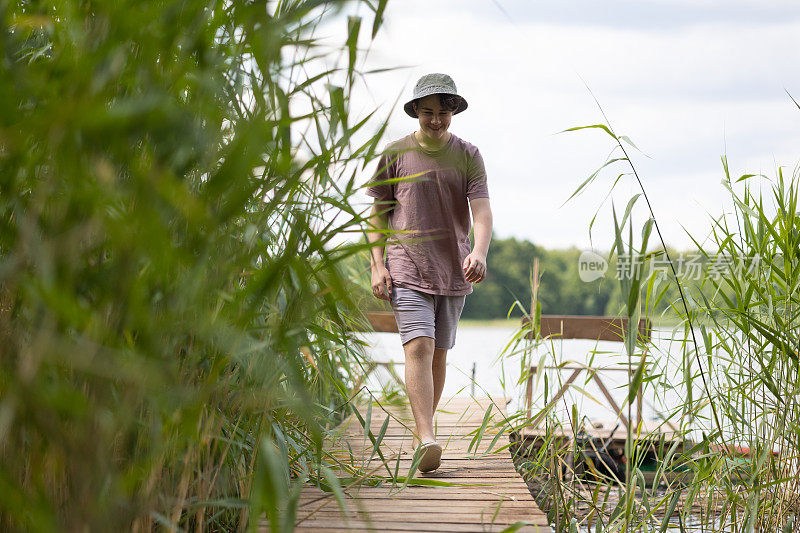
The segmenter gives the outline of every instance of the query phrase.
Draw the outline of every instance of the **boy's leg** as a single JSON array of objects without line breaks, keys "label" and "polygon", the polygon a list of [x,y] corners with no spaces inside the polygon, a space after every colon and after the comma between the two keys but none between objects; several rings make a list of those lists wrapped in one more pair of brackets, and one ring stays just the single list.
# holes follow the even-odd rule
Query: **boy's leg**
[{"label": "boy's leg", "polygon": [[432,367],[434,390],[433,413],[435,412],[442,394],[446,375],[446,359],[448,351],[454,344],[457,326],[465,301],[465,296],[435,296],[434,301],[435,329],[435,347]]},{"label": "boy's leg", "polygon": [[[433,414],[438,397],[435,398],[435,383],[432,371],[434,360],[434,338],[421,336],[410,340],[404,344],[405,358],[405,376],[407,393],[416,425],[416,433],[421,442],[430,442],[435,440],[433,425]],[[438,394],[441,395],[441,387]]]},{"label": "boy's leg", "polygon": [[[448,297],[434,296],[395,286],[392,295],[392,306],[403,343],[406,363],[405,370],[407,393],[416,425],[416,434],[422,442],[435,441],[433,418],[443,391],[446,373],[446,358],[448,350],[454,343],[456,326],[464,304],[464,297]],[[436,348],[437,344],[446,348]]]},{"label": "boy's leg", "polygon": [[402,287],[394,287],[391,297],[392,308],[397,322],[405,355],[405,377],[407,394],[416,425],[415,435],[423,442],[436,440],[433,428],[434,394],[433,365],[435,340],[434,296]]},{"label": "boy's leg", "polygon": [[446,358],[448,350],[446,349],[434,348],[432,367],[433,383],[433,408],[432,412],[434,415],[441,397],[445,381],[446,373]]}]

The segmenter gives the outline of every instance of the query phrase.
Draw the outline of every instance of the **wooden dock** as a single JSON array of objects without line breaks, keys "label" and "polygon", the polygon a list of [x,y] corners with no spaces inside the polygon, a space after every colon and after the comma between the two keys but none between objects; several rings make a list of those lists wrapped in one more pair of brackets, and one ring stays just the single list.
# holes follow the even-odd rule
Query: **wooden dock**
[{"label": "wooden dock", "polygon": [[[436,417],[437,439],[444,447],[442,466],[431,474],[415,473],[415,479],[437,480],[453,484],[448,486],[421,486],[411,483],[404,489],[398,486],[354,486],[346,490],[346,512],[342,513],[334,496],[315,487],[304,487],[297,511],[296,531],[329,533],[349,531],[480,532],[500,531],[519,522],[528,523],[517,530],[527,532],[551,532],[546,516],[537,506],[524,482],[515,469],[508,451],[484,454],[496,434],[496,430],[487,430],[476,449],[469,450],[474,434],[481,427],[488,407],[493,403],[490,399],[456,398],[442,401]],[[399,476],[406,476],[412,461],[411,445],[413,421],[408,405],[385,409],[392,415],[381,448],[388,466],[393,470],[399,466]],[[341,431],[354,456],[360,457],[368,471],[387,476],[387,471],[378,457],[371,458],[372,447],[359,420],[354,415],[342,424]],[[387,413],[373,405],[370,425],[374,435],[378,435]],[[491,410],[496,420],[502,417],[505,404],[501,399]],[[493,449],[507,445],[508,437],[504,433],[497,441]],[[361,409],[362,415],[366,420],[366,409]]]}]

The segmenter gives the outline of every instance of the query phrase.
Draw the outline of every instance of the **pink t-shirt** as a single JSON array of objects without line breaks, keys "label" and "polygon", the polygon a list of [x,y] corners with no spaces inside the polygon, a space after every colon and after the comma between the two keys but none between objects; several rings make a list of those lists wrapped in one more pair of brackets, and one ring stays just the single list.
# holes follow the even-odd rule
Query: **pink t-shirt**
[{"label": "pink t-shirt", "polygon": [[[389,145],[380,160],[377,174],[371,181],[366,193],[391,209],[388,213],[390,233],[387,239],[386,266],[395,285],[431,294],[446,295],[465,295],[472,292],[472,285],[464,279],[462,264],[471,249],[469,235],[471,220],[468,200],[488,197],[485,168],[481,155],[475,146],[453,135],[445,146],[434,152],[424,151],[412,134]],[[397,180],[387,183],[380,183],[387,180]]]}]

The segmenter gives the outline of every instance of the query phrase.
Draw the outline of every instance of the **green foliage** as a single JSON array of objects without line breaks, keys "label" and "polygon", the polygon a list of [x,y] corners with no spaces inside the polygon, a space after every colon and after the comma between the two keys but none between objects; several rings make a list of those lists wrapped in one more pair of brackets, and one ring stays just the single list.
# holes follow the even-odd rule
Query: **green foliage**
[{"label": "green foliage", "polygon": [[[744,191],[737,191],[724,158],[725,184],[734,206],[733,214],[715,219],[712,236],[718,253],[744,260],[744,269],[734,265],[720,279],[708,278],[706,290],[696,295],[699,316],[709,317],[710,327],[702,333],[705,341],[699,352],[714,370],[714,390],[710,399],[722,418],[719,453],[725,459],[714,463],[708,482],[724,487],[727,494],[736,496],[729,509],[731,521],[738,514],[750,528],[766,531],[791,530],[797,519],[797,497],[799,486],[800,429],[796,422],[800,416],[800,291],[800,216],[798,212],[800,177],[796,173],[787,179],[780,167],[771,186],[771,198],[752,192],[758,176],[744,175],[735,182],[744,182]],[[734,463],[725,451],[741,445],[752,450],[747,460]],[[738,494],[743,486],[748,487],[747,492]]]},{"label": "green foliage", "polygon": [[[463,318],[505,318],[516,299],[528,308],[531,299],[530,274],[534,258],[540,258],[541,283],[539,298],[544,314],[603,315],[611,311],[613,304],[612,296],[617,289],[613,279],[615,264],[611,264],[605,277],[591,282],[583,282],[579,276],[579,257],[581,252],[578,248],[563,249],[546,249],[526,241],[513,238],[503,239],[494,238],[488,255],[487,276],[483,282],[474,285],[474,292],[466,301]],[[515,309],[511,315],[521,317],[521,310]]]},{"label": "green foliage", "polygon": [[[351,137],[367,122],[349,116],[348,101],[357,61],[357,18],[349,22],[347,77],[313,57],[321,54],[313,38],[314,27],[336,14],[338,2],[303,1],[210,3],[187,0],[141,2],[99,0],[90,2],[0,2],[0,347],[0,530],[151,530],[157,525],[198,530],[254,529],[265,514],[273,531],[291,529],[299,481],[325,479],[329,472],[320,448],[321,436],[346,403],[359,356],[345,330],[355,315],[340,261],[361,249],[360,245],[334,246],[333,235],[360,227],[362,219],[348,202],[356,187],[356,169],[372,159],[382,130],[361,146],[350,146]],[[385,2],[380,2],[372,32],[377,31]]]}]

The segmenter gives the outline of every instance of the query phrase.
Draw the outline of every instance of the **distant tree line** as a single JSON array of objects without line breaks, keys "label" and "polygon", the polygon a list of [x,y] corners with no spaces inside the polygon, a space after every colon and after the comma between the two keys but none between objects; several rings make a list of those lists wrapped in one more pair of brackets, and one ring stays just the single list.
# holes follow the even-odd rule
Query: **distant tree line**
[{"label": "distant tree line", "polygon": [[[615,280],[604,277],[588,283],[581,281],[578,271],[580,250],[576,248],[547,250],[528,241],[513,238],[501,239],[495,238],[492,243],[487,266],[487,277],[483,282],[474,286],[474,292],[467,300],[463,314],[463,318],[482,319],[507,317],[515,301],[519,301],[526,310],[530,308],[533,259],[538,258],[540,279],[539,296],[543,313],[552,314],[600,315],[606,312],[611,302],[616,286]],[[522,316],[521,310],[515,307],[510,316]]]}]

